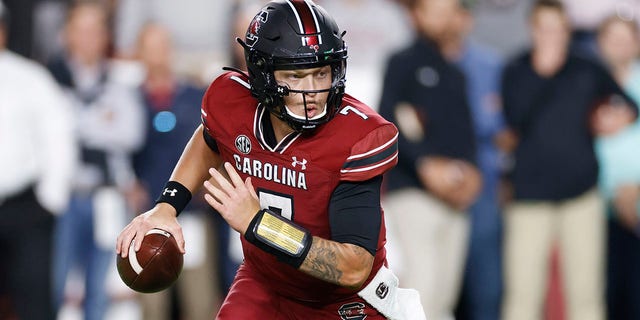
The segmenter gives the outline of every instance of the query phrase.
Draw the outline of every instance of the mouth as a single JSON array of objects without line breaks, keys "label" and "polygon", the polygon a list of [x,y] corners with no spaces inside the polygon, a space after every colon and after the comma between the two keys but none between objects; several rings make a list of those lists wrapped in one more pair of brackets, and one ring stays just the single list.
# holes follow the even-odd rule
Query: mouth
[{"label": "mouth", "polygon": [[312,117],[316,114],[318,109],[316,104],[313,102],[310,103],[308,102],[305,107],[305,111],[306,111],[308,117]]},{"label": "mouth", "polygon": [[[297,119],[305,121],[308,120],[313,120],[320,117],[324,116],[326,112],[326,107],[322,108],[314,102],[299,105],[296,107],[297,113],[292,111],[292,110],[285,106],[289,115]],[[304,110],[304,114],[300,114],[302,110]]]}]

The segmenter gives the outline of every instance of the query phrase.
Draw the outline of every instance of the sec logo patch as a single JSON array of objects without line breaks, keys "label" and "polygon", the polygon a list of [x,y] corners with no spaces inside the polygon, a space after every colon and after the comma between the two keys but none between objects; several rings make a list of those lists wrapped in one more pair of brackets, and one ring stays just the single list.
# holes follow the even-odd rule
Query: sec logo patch
[{"label": "sec logo patch", "polygon": [[235,138],[235,146],[238,151],[244,154],[249,154],[251,150],[251,142],[249,138],[245,135],[241,135]]}]

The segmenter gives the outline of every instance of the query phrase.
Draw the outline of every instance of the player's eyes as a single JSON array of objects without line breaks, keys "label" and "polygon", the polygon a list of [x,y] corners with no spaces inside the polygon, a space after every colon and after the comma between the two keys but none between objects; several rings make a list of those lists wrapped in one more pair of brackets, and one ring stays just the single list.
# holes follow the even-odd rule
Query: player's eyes
[{"label": "player's eyes", "polygon": [[305,77],[304,76],[304,75],[299,74],[295,73],[291,73],[286,75],[286,78],[292,80],[299,80]]},{"label": "player's eyes", "polygon": [[316,74],[317,79],[318,78],[321,78],[322,79],[327,77],[329,73],[325,71],[321,71]]},{"label": "player's eyes", "polygon": [[325,66],[320,69],[315,73],[315,77],[320,79],[324,79],[325,78],[330,77],[331,71],[331,70],[329,67]]}]

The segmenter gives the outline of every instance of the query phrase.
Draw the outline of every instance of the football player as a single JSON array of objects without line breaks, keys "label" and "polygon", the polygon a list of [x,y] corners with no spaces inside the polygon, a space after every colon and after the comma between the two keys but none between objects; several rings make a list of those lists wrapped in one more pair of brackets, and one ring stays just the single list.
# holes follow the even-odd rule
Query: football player
[{"label": "football player", "polygon": [[266,4],[250,23],[244,40],[237,40],[244,49],[248,72],[232,70],[218,77],[208,88],[202,103],[202,124],[195,132],[153,209],[135,218],[122,232],[117,241],[117,252],[126,257],[132,239],[137,250],[141,239],[152,227],[172,232],[184,252],[184,240],[176,216],[203,182],[207,192],[205,199],[241,235],[245,260],[218,315],[218,319],[425,319],[415,290],[398,288],[398,280],[386,266],[384,215],[380,203],[381,176],[397,163],[397,129],[367,106],[344,92],[347,52],[342,32],[325,10],[308,0],[280,0]]}]

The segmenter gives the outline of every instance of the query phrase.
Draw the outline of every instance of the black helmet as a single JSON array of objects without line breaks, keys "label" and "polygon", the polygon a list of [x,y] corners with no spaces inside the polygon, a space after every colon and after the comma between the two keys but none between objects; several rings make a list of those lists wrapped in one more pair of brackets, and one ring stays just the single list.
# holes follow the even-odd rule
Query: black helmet
[{"label": "black helmet", "polygon": [[[285,121],[296,131],[311,130],[328,121],[334,116],[341,104],[344,93],[347,51],[343,37],[344,33],[340,31],[334,19],[322,8],[309,0],[281,0],[267,3],[253,19],[246,32],[245,40],[238,40],[244,48],[252,95],[273,114]],[[331,65],[332,83],[330,89],[316,90],[294,90],[276,83],[274,70],[318,68],[317,67]],[[312,118],[296,116],[288,112],[283,98],[291,92],[298,93],[308,93],[329,92],[326,108],[322,115]]]}]

